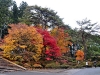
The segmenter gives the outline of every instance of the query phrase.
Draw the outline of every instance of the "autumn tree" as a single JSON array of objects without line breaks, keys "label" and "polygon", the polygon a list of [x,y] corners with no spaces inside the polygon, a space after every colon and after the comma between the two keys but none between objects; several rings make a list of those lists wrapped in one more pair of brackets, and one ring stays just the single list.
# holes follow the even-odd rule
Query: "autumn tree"
[{"label": "autumn tree", "polygon": [[[37,61],[41,58],[42,49],[43,45],[43,40],[42,36],[38,33],[34,27],[25,25],[23,24],[16,24],[18,25],[14,24],[8,25],[12,28],[9,29],[9,33],[6,37],[5,35],[4,42],[5,42],[3,46],[4,54],[3,56],[7,58],[9,58],[13,60],[21,60],[19,59],[26,61],[25,57],[26,59],[27,57],[27,62],[31,61],[29,62],[33,61],[32,60],[36,62]],[[28,54],[30,55],[27,55]]]},{"label": "autumn tree", "polygon": [[69,47],[67,46],[72,45],[72,44],[71,40],[70,42],[71,38],[67,32],[65,32],[63,28],[59,28],[57,27],[51,30],[51,34],[57,41],[57,45],[59,46],[61,54],[67,53],[69,51]]},{"label": "autumn tree", "polygon": [[43,51],[44,55],[43,56],[45,55],[45,59],[48,60],[54,60],[60,56],[61,56],[59,47],[57,45],[56,39],[52,36],[50,34],[47,30],[43,30],[42,28],[38,27],[36,27],[38,32],[43,36],[43,46],[44,44]]},{"label": "autumn tree", "polygon": [[79,61],[84,60],[84,52],[81,50],[77,50],[75,56],[76,54],[76,60]]}]

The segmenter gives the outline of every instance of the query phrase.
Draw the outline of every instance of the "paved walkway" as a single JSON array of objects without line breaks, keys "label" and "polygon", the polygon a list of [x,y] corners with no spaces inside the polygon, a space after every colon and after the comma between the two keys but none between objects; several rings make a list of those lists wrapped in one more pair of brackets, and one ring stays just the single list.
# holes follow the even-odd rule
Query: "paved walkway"
[{"label": "paved walkway", "polygon": [[67,73],[63,75],[72,75],[77,72],[83,69],[71,69],[64,72]]},{"label": "paved walkway", "polygon": [[0,73],[0,75],[73,75],[77,73],[78,73],[78,70],[80,73],[80,70],[83,71],[80,69],[69,69],[71,70],[65,69],[34,69],[36,70],[28,71],[18,71],[8,72]]},{"label": "paved walkway", "polygon": [[83,69],[35,69],[32,71],[39,72],[44,72],[57,73],[63,73],[63,75],[71,75]]}]

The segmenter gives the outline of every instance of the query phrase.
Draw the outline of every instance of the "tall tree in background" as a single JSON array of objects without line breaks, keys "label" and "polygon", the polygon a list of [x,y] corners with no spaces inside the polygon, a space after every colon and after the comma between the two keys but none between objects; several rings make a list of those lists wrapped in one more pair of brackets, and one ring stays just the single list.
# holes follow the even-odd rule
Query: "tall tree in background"
[{"label": "tall tree in background", "polygon": [[80,36],[82,41],[80,42],[82,43],[84,48],[85,58],[86,60],[87,54],[87,43],[89,36],[89,35],[93,34],[94,31],[95,33],[98,28],[96,27],[98,27],[97,24],[98,23],[93,23],[92,25],[91,20],[83,19],[85,20],[80,21],[76,21],[77,23],[80,27],[80,32],[79,30],[80,34],[79,32],[80,35],[78,36]]},{"label": "tall tree in background", "polygon": [[12,4],[12,0],[0,0],[0,27],[4,24],[8,24],[10,20],[10,13],[9,8]]},{"label": "tall tree in background", "polygon": [[16,2],[14,0],[12,11],[12,17],[13,23],[18,23],[18,8]]},{"label": "tall tree in background", "polygon": [[19,12],[18,15],[19,13],[19,18],[23,18],[22,17],[24,13],[24,11],[28,5],[26,2],[22,1],[20,4],[19,8]]},{"label": "tall tree in background", "polygon": [[[27,5],[27,3],[26,2],[22,2],[22,3],[18,9],[16,2],[12,0],[0,0],[0,39],[3,39],[6,34],[8,34],[8,28],[7,24],[12,23],[18,23],[19,21],[19,17],[22,18],[20,17],[24,14],[22,12],[24,11]],[[12,7],[11,8],[11,6],[12,6]]]},{"label": "tall tree in background", "polygon": [[15,1],[13,2],[12,13],[12,23],[19,23],[21,18],[22,18],[23,14],[23,12],[26,8],[28,5],[26,2],[22,1],[22,2],[18,8],[17,5]]},{"label": "tall tree in background", "polygon": [[11,0],[0,0],[0,41],[4,36],[5,35],[8,33],[7,30],[8,26],[7,28],[7,24],[11,22],[11,17],[10,6],[12,6],[12,2],[14,1]]},{"label": "tall tree in background", "polygon": [[28,6],[24,12],[23,19],[22,18],[23,22],[26,22],[30,24],[36,24],[34,25],[41,24],[44,30],[45,29],[47,28],[45,27],[53,27],[57,26],[64,25],[62,19],[58,16],[56,12],[53,11],[55,10],[51,10],[48,8],[44,8],[37,6],[29,6],[29,8]]}]

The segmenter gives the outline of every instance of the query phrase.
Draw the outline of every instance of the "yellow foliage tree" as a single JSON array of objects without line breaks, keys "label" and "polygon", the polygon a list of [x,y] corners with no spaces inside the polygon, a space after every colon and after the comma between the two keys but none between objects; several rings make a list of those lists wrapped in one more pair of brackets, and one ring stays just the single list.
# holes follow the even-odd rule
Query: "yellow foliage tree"
[{"label": "yellow foliage tree", "polygon": [[21,55],[19,56],[22,57],[21,53],[22,53],[26,52],[24,51],[31,52],[31,57],[28,58],[32,58],[36,61],[38,61],[40,59],[42,51],[43,43],[43,39],[41,35],[42,34],[39,34],[33,26],[29,26],[24,24],[12,24],[8,26],[12,27],[8,30],[9,33],[6,37],[5,35],[4,42],[5,42],[3,46],[4,52],[4,57],[9,58],[11,58],[13,61],[17,56]]}]

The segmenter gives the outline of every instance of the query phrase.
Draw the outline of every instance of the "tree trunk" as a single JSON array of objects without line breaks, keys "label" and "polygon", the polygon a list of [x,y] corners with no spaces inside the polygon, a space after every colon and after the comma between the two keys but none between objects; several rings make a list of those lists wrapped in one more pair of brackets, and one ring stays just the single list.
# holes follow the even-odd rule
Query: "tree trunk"
[{"label": "tree trunk", "polygon": [[82,36],[82,41],[84,48],[84,57],[86,60],[87,56],[87,50],[86,39],[84,35],[84,32]]}]

